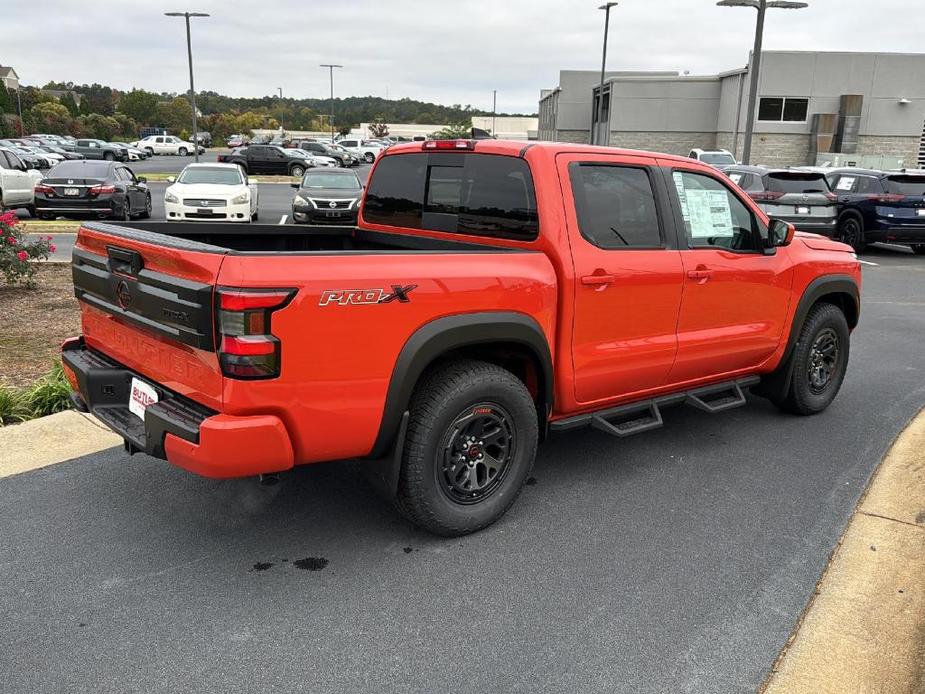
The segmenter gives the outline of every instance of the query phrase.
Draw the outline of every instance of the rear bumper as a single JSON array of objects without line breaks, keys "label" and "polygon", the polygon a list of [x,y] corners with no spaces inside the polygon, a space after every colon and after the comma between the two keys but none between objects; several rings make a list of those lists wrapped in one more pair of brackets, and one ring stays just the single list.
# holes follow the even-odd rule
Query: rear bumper
[{"label": "rear bumper", "polygon": [[[218,478],[244,477],[287,470],[293,467],[294,457],[291,442],[282,421],[273,415],[235,416],[218,413],[167,389],[132,371],[101,353],[85,347],[82,338],[65,343],[62,356],[65,372],[75,391],[71,398],[79,409],[90,412],[124,439],[129,452],[143,452],[205,477]],[[154,387],[158,395],[158,402],[147,407],[143,420],[130,411],[128,404],[133,376]]]},{"label": "rear bumper", "polygon": [[925,243],[925,218],[917,222],[910,219],[910,223],[902,223],[896,219],[877,217],[873,225],[866,227],[864,233],[865,241],[872,242],[881,241],[912,242]]}]

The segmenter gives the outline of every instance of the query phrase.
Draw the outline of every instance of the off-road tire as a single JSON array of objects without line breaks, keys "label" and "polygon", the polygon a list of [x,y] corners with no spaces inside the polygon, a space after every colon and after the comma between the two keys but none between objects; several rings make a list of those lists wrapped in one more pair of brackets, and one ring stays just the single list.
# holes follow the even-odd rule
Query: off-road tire
[{"label": "off-road tire", "polygon": [[[829,303],[818,303],[812,308],[803,325],[793,356],[793,369],[789,389],[786,397],[779,405],[783,410],[800,415],[813,415],[825,410],[835,398],[845,377],[849,354],[850,334],[845,316],[839,308]],[[830,338],[834,337],[837,351],[831,376],[822,389],[812,387],[810,370],[814,354],[814,347],[826,337]]]},{"label": "off-road tire", "polygon": [[[538,427],[536,407],[525,385],[510,372],[494,364],[472,360],[457,360],[438,364],[422,377],[411,398],[409,423],[404,447],[396,501],[399,512],[414,524],[434,534],[445,536],[461,536],[477,531],[493,523],[505,513],[515,501],[531,471],[536,454]],[[508,441],[511,452],[491,488],[484,497],[475,502],[454,500],[451,484],[446,479],[445,461],[450,449],[448,442],[456,441],[460,418],[493,409],[506,415],[511,426]]]}]

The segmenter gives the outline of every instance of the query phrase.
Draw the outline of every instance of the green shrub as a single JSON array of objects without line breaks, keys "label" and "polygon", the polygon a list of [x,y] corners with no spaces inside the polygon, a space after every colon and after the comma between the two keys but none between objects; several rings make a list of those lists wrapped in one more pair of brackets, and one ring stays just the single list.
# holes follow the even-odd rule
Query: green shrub
[{"label": "green shrub", "polygon": [[51,371],[40,379],[30,387],[23,389],[10,388],[0,385],[0,426],[45,416],[71,408],[70,394],[71,388],[64,374],[61,364],[57,362]]}]

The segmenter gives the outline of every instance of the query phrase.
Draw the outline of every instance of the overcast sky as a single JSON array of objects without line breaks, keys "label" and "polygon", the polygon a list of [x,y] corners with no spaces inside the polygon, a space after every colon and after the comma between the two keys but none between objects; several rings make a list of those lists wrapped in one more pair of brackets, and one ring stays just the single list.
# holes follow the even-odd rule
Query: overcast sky
[{"label": "overcast sky", "polygon": [[[0,0],[0,64],[14,66],[25,85],[40,85],[50,81],[97,82],[122,89],[182,92],[188,85],[183,19],[163,17],[162,11],[187,10],[209,12],[212,17],[193,21],[193,46],[196,88],[238,96],[267,96],[281,86],[286,97],[328,96],[328,74],[318,63],[343,63],[335,76],[335,95],[375,95],[491,108],[491,90],[498,89],[498,111],[535,112],[540,88],[557,86],[559,69],[599,69],[604,13],[597,9],[603,0],[291,0],[174,0],[153,1]],[[611,12],[608,70],[673,70],[704,74],[744,66],[753,41],[755,11],[745,8],[719,8],[713,0],[623,0]],[[810,0],[810,9],[769,11],[764,49],[847,50],[918,52],[925,50],[925,0]]]}]

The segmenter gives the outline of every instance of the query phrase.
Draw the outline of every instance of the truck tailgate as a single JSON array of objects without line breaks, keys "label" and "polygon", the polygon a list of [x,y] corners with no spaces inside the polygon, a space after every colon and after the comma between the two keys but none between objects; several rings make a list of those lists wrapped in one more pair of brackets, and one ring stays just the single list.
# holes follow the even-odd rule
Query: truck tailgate
[{"label": "truck tailgate", "polygon": [[82,315],[82,329],[87,346],[108,356],[130,369],[175,392],[213,409],[220,410],[222,405],[222,375],[216,351],[213,312],[214,285],[225,257],[226,249],[142,231],[94,224],[80,228],[73,256],[73,280]]}]

